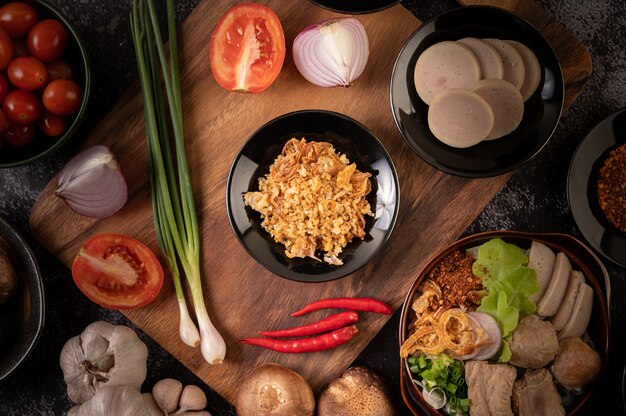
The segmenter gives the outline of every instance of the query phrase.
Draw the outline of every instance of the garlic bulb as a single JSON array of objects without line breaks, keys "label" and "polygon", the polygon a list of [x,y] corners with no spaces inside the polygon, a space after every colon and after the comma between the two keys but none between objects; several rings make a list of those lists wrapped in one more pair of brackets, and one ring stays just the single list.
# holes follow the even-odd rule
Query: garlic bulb
[{"label": "garlic bulb", "polygon": [[69,398],[77,404],[81,404],[92,398],[101,387],[108,386],[129,386],[138,390],[145,379],[147,371],[146,363],[148,352],[146,345],[140,340],[132,329],[122,325],[116,326],[106,322],[98,321],[87,326],[83,333],[67,341],[61,353],[60,364],[63,371]]},{"label": "garlic bulb", "polygon": [[150,416],[150,413],[145,403],[142,395],[136,388],[127,386],[104,386],[89,400],[79,406],[74,407],[68,412],[68,416]]}]

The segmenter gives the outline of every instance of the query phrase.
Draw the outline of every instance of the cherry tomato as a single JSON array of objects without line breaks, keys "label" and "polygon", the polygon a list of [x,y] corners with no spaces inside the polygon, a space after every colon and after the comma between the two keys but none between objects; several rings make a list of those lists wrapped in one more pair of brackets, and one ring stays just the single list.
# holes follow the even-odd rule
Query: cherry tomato
[{"label": "cherry tomato", "polygon": [[263,91],[271,85],[279,74],[283,64],[286,52],[284,33],[278,17],[271,9],[263,5],[251,3],[241,3],[228,10],[219,21],[212,35],[210,45],[210,65],[214,78],[226,90],[256,93]]},{"label": "cherry tomato", "polygon": [[79,289],[90,299],[101,306],[117,309],[126,309],[140,307],[150,303],[158,294],[162,286],[164,273],[162,268],[153,252],[146,245],[135,239],[121,234],[102,234],[91,237],[80,250],[72,263],[72,276]]},{"label": "cherry tomato", "polygon": [[6,116],[2,110],[0,110],[0,133],[3,133],[7,128],[9,124],[7,119]]},{"label": "cherry tomato", "polygon": [[73,73],[71,66],[65,61],[61,59],[58,59],[47,63],[46,62],[45,66],[48,72],[48,82],[58,79],[72,79]]},{"label": "cherry tomato", "polygon": [[14,51],[13,45],[10,38],[4,30],[0,28],[0,70],[6,69],[10,61],[13,59]]},{"label": "cherry tomato", "polygon": [[44,111],[38,120],[38,124],[41,130],[48,136],[52,137],[56,137],[62,134],[66,131],[67,127],[67,120],[63,117],[53,114],[48,111]]},{"label": "cherry tomato", "polygon": [[10,122],[22,125],[27,125],[36,122],[41,113],[42,109],[41,102],[37,95],[29,91],[15,90],[8,93],[3,103],[3,110]]},{"label": "cherry tomato", "polygon": [[0,73],[0,103],[4,101],[5,98],[9,91],[9,84],[6,77],[5,78],[4,74]]},{"label": "cherry tomato", "polygon": [[75,114],[79,110],[82,103],[82,88],[75,82],[71,80],[60,79],[50,82],[45,89],[43,95],[43,103],[47,110],[57,115],[64,116]]},{"label": "cherry tomato", "polygon": [[36,133],[36,128],[32,125],[24,125],[14,124],[10,123],[5,131],[4,130],[3,136],[5,141],[14,147],[20,148],[25,147],[29,145],[34,141]]},{"label": "cherry tomato", "polygon": [[59,58],[68,46],[69,38],[69,32],[62,23],[57,20],[49,19],[37,23],[31,30],[28,35],[27,45],[30,54],[44,62],[47,62]]},{"label": "cherry tomato", "polygon": [[20,89],[27,91],[33,91],[42,87],[47,83],[48,75],[46,68],[42,62],[32,57],[19,57],[11,61],[7,69],[7,74],[11,83]]},{"label": "cherry tomato", "polygon": [[36,10],[30,5],[20,2],[11,2],[0,8],[0,25],[7,33],[11,38],[15,38],[24,36],[28,33],[38,20],[38,15]]},{"label": "cherry tomato", "polygon": [[14,58],[19,57],[25,56],[29,56],[29,53],[27,45],[27,39],[25,37],[21,38],[13,39]]}]

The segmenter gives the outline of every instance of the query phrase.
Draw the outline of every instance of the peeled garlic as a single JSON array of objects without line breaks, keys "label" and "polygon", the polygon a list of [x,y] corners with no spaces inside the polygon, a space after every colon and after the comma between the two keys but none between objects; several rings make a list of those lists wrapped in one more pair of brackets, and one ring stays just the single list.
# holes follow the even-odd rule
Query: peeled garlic
[{"label": "peeled garlic", "polygon": [[103,386],[92,398],[81,405],[71,409],[67,415],[76,416],[151,416],[147,406],[141,393],[136,388],[127,386]]},{"label": "peeled garlic", "polygon": [[140,340],[132,329],[122,325],[114,325],[100,321],[91,324],[79,335],[68,340],[61,353],[60,364],[63,371],[69,398],[77,404],[82,404],[94,396],[103,386],[129,386],[138,391],[146,377],[147,369],[146,364],[148,351],[146,345]]},{"label": "peeled garlic", "polygon": [[189,410],[202,410],[206,408],[207,404],[207,399],[205,393],[198,387],[194,385],[188,385],[184,387],[180,399],[179,404],[180,408],[177,413],[178,414],[185,412]]},{"label": "peeled garlic", "polygon": [[146,406],[148,409],[151,416],[167,416],[167,414],[159,407],[154,398],[152,393],[143,393],[144,403],[145,401]]}]

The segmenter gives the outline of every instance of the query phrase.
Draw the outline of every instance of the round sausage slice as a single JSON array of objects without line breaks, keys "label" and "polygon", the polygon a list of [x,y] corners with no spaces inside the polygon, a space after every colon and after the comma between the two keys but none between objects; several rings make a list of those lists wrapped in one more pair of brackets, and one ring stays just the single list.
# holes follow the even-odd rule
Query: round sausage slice
[{"label": "round sausage slice", "polygon": [[573,309],[569,319],[557,336],[559,340],[571,337],[579,337],[583,335],[586,330],[590,320],[593,306],[593,289],[585,283],[582,283],[579,289]]},{"label": "round sausage slice", "polygon": [[512,84],[506,81],[498,79],[486,79],[478,82],[472,90],[480,95],[490,106],[494,114],[494,126],[486,139],[491,140],[503,137],[515,130],[519,125],[523,117],[524,109],[524,102],[521,94]]},{"label": "round sausage slice", "polygon": [[559,252],[556,257],[555,264],[550,283],[548,287],[537,306],[537,313],[543,317],[550,317],[556,314],[564,297],[569,281],[569,277],[572,270],[571,264],[567,256],[563,253]]},{"label": "round sausage slice", "polygon": [[435,96],[444,90],[451,88],[469,88],[480,79],[480,68],[477,58],[465,45],[452,41],[444,41],[435,44],[426,49],[419,57],[416,63],[414,74],[415,87],[420,97],[425,103],[430,105]]},{"label": "round sausage slice", "polygon": [[533,241],[528,255],[529,258],[528,267],[536,271],[540,290],[530,297],[533,302],[538,303],[549,286],[555,264],[556,256],[552,250],[544,244],[537,241]]},{"label": "round sausage slice", "polygon": [[494,114],[488,103],[479,95],[472,91],[461,89],[448,89],[437,95],[431,103],[428,113],[428,124],[435,137],[451,147],[462,148],[473,146],[486,138],[494,126]]},{"label": "round sausage slice", "polygon": [[511,40],[507,40],[508,43],[514,46],[514,47],[520,55],[524,64],[525,72],[524,81],[520,89],[524,101],[527,101],[530,96],[536,91],[541,79],[541,68],[538,60],[535,54],[525,45],[519,42]]},{"label": "round sausage slice", "polygon": [[473,52],[477,59],[480,67],[481,75],[481,79],[503,79],[504,70],[501,58],[493,46],[479,39],[469,37],[456,41],[468,47]]},{"label": "round sausage slice", "polygon": [[525,70],[524,63],[519,52],[510,44],[502,40],[496,39],[484,39],[484,41],[494,47],[499,54],[503,64],[504,70],[503,79],[510,82],[518,89],[522,87],[525,77]]},{"label": "round sausage slice", "polygon": [[570,274],[569,281],[564,298],[556,314],[553,316],[551,321],[556,330],[559,331],[563,328],[568,321],[572,313],[580,287],[585,281],[584,277],[580,271],[572,271]]}]

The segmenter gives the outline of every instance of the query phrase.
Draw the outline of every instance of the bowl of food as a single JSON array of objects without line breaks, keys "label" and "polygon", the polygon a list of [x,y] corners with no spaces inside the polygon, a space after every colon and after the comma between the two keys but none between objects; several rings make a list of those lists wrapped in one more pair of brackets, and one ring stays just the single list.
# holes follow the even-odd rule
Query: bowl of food
[{"label": "bowl of food", "polygon": [[539,153],[551,137],[558,123],[563,106],[564,86],[562,72],[555,53],[548,42],[536,28],[519,16],[499,8],[484,6],[468,6],[448,11],[425,23],[412,34],[398,55],[393,71],[390,86],[391,107],[395,122],[407,145],[429,164],[445,172],[466,177],[488,177],[505,173],[517,168]]},{"label": "bowl of food", "polygon": [[356,121],[342,114],[320,110],[304,110],[286,114],[272,120],[254,132],[238,153],[229,172],[227,187],[227,209],[231,225],[239,241],[254,259],[273,273],[290,279],[311,282],[327,281],[348,275],[362,266],[378,253],[391,234],[397,217],[399,205],[399,189],[397,173],[389,155],[382,144],[371,131]]},{"label": "bowl of food", "polygon": [[575,221],[582,234],[592,247],[605,257],[621,266],[626,267],[626,206],[623,199],[626,177],[626,110],[620,110],[603,120],[582,140],[574,154],[569,170],[567,187],[568,201]]},{"label": "bowl of food", "polygon": [[388,8],[400,2],[399,0],[365,0],[356,2],[352,0],[310,0],[315,4],[326,9],[338,13],[353,14],[364,14],[377,12]]},{"label": "bowl of food", "polygon": [[43,0],[7,3],[0,8],[0,63],[0,168],[12,167],[27,164],[51,154],[75,136],[83,118],[88,104],[91,88],[91,71],[85,46],[73,24],[54,6]]},{"label": "bowl of food", "polygon": [[519,414],[574,414],[581,410],[593,392],[608,359],[610,340],[610,321],[609,316],[610,282],[605,268],[595,254],[577,239],[565,234],[538,234],[509,231],[494,231],[469,236],[454,243],[435,255],[418,274],[403,304],[399,332],[403,399],[417,415],[421,409],[431,415],[451,414],[451,409],[474,413],[497,411]]},{"label": "bowl of food", "polygon": [[41,274],[35,256],[27,243],[13,227],[0,217],[0,381],[10,375],[28,356],[34,347],[38,339],[44,323],[44,294]]}]

